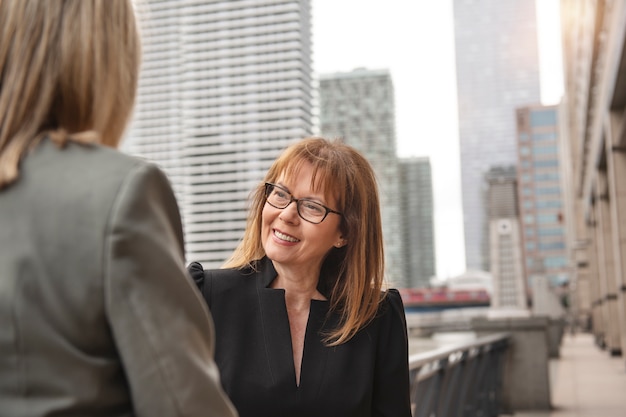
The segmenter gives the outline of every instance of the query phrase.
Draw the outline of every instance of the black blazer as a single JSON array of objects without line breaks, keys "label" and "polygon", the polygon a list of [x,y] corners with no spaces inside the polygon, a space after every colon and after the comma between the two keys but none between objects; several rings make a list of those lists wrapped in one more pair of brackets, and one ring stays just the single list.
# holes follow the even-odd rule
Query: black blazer
[{"label": "black blazer", "polygon": [[265,258],[258,263],[258,270],[203,270],[201,264],[193,263],[188,267],[209,306],[215,322],[216,340],[215,360],[220,370],[224,388],[242,417],[348,416],[361,417],[375,416],[398,417],[410,417],[407,327],[401,298],[397,290],[390,290],[385,298],[375,319],[346,343],[335,347],[325,347],[322,334],[335,327],[338,321],[337,314],[328,315],[329,301],[312,300],[305,338],[300,385],[296,386],[290,331],[283,290],[268,287],[277,274],[270,260]]}]

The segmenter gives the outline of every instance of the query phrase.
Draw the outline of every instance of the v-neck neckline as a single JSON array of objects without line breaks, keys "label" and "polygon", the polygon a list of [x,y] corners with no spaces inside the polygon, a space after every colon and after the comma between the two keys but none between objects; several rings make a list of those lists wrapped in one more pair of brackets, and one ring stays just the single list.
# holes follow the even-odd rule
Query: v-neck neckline
[{"label": "v-neck neckline", "polygon": [[262,261],[260,278],[257,284],[257,288],[266,353],[273,384],[290,384],[284,388],[290,388],[299,392],[305,392],[309,395],[315,395],[319,390],[323,381],[329,348],[324,345],[322,332],[334,324],[329,322],[328,312],[330,304],[328,300],[321,300],[311,299],[304,339],[304,343],[300,368],[300,382],[296,380],[291,334],[285,299],[285,290],[268,287],[277,274],[270,260],[265,257]]}]

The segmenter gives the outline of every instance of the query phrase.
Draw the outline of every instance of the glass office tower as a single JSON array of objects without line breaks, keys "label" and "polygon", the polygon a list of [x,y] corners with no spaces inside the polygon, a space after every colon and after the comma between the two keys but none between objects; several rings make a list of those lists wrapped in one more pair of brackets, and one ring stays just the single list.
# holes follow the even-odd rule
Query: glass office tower
[{"label": "glass office tower", "polygon": [[467,269],[490,270],[487,212],[483,197],[486,185],[484,181],[485,175],[492,166],[516,164],[516,134],[515,109],[523,105],[540,103],[540,87],[535,0],[454,0],[454,22],[455,34],[461,176]]}]

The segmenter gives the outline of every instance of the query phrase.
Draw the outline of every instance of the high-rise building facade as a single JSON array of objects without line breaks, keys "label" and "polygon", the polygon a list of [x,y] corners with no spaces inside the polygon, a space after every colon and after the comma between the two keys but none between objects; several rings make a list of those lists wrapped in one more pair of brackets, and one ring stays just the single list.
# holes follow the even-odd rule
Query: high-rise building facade
[{"label": "high-rise building facade", "polygon": [[493,317],[524,316],[529,315],[527,303],[527,286],[524,280],[523,269],[523,255],[521,243],[520,221],[519,217],[516,167],[512,166],[494,166],[485,174],[485,180],[487,187],[485,194],[485,203],[489,228],[490,258],[490,264],[489,268],[493,277],[493,290],[489,315]]},{"label": "high-rise building facade", "polygon": [[310,0],[247,0],[243,1],[147,0],[140,11],[143,31],[143,61],[136,109],[129,132],[123,146],[125,150],[153,161],[163,167],[172,182],[180,204],[185,233],[187,258],[203,262],[205,267],[218,267],[232,252],[243,235],[248,197],[282,149],[291,143],[312,134],[312,80]]},{"label": "high-rise building facade", "polygon": [[488,270],[490,265],[487,214],[484,204],[483,196],[486,185],[483,180],[490,167],[496,165],[516,165],[516,138],[515,109],[523,105],[538,103],[540,99],[540,87],[535,0],[454,0],[454,18],[461,172],[466,258],[467,268]]},{"label": "high-rise building facade", "polygon": [[563,220],[563,194],[560,171],[558,110],[557,106],[528,106],[517,109],[518,165],[518,185],[520,216],[523,224],[522,231],[525,274],[529,283],[536,277],[545,278],[552,286],[558,286],[569,280],[566,244],[566,232]]},{"label": "high-rise building facade", "polygon": [[350,72],[322,74],[319,82],[320,130],[322,135],[330,138],[337,137],[343,138],[344,142],[360,150],[370,162],[376,172],[381,200],[383,229],[385,246],[386,274],[389,281],[398,286],[403,285],[404,281],[402,274],[402,246],[400,241],[398,172],[398,159],[396,153],[395,114],[394,91],[391,76],[388,70],[374,70],[358,69]]},{"label": "high-rise building facade", "polygon": [[401,233],[403,268],[404,287],[411,288],[424,288],[430,286],[430,279],[436,275],[435,235],[434,230],[434,210],[431,165],[428,157],[414,157],[410,158],[401,158],[399,162],[400,172],[399,176]]}]

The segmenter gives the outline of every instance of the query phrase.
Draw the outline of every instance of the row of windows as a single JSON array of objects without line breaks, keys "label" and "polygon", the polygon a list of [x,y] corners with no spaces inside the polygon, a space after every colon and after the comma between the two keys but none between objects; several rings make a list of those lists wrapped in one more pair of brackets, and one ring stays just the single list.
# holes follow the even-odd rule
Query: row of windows
[{"label": "row of windows", "polygon": [[[536,145],[532,147],[532,154],[536,156],[543,155],[557,155],[557,145]],[[530,146],[521,146],[519,149],[520,155],[525,156],[529,156],[531,152]]]},{"label": "row of windows", "polygon": [[[565,249],[565,245],[564,242],[560,241],[558,242],[539,242],[538,248],[540,251],[549,250],[560,250]],[[537,244],[534,242],[527,242],[525,246],[527,250],[533,251],[537,249]]]},{"label": "row of windows", "polygon": [[531,224],[535,223],[535,221],[539,224],[545,224],[558,223],[560,220],[558,215],[553,213],[548,214],[541,214],[536,217],[530,214],[524,216],[524,224]]},{"label": "row of windows", "polygon": [[533,259],[527,259],[526,262],[527,267],[532,268],[538,266],[542,266],[549,269],[560,268],[566,267],[568,265],[566,257],[546,257],[540,262],[536,262],[539,260]]},{"label": "row of windows", "polygon": [[539,214],[537,217],[537,221],[539,224],[543,224],[556,223],[560,222],[560,217],[558,214],[554,213],[549,213],[551,214]]},{"label": "row of windows", "polygon": [[528,173],[522,174],[520,177],[520,183],[526,183],[531,182],[531,179],[537,182],[555,182],[559,181],[560,177],[558,172],[545,172],[543,173],[538,173],[533,176]]},{"label": "row of windows", "polygon": [[[564,232],[563,233],[563,228],[539,228],[536,234],[542,237],[547,236],[563,236]],[[525,227],[525,235],[528,236],[535,236],[535,230],[536,229],[527,227],[526,229]]]},{"label": "row of windows", "polygon": [[532,196],[534,190],[534,195],[542,195],[540,196],[549,195],[560,195],[561,193],[560,187],[538,187],[533,190],[532,188],[528,187],[522,187],[522,196]]},{"label": "row of windows", "polygon": [[541,201],[536,201],[536,205],[535,203],[536,208],[540,209],[547,208],[561,208],[563,203],[559,200],[543,200]]},{"label": "row of windows", "polygon": [[[554,141],[558,138],[556,132],[547,132],[545,133],[533,133],[532,136],[532,140],[541,142],[544,141]],[[518,135],[520,142],[527,142],[530,138],[529,134],[524,132]]]},{"label": "row of windows", "polygon": [[533,133],[532,136],[533,141],[555,141],[557,137],[556,133],[554,132],[550,132],[546,133]]},{"label": "row of windows", "polygon": [[553,155],[557,153],[557,146],[555,145],[539,146],[535,145],[537,146],[533,146],[533,154],[536,155]]},{"label": "row of windows", "polygon": [[558,160],[554,159],[551,159],[547,160],[541,160],[533,161],[533,165],[535,168],[550,167],[557,167],[558,165]]},{"label": "row of windows", "polygon": [[545,181],[558,181],[560,177],[558,172],[548,172],[546,173],[538,173],[534,175],[534,179],[536,182]]},{"label": "row of windows", "polygon": [[558,208],[562,208],[562,202],[559,200],[539,200],[534,202],[531,200],[525,200],[523,203],[523,209],[532,209],[533,207],[537,209]]}]

